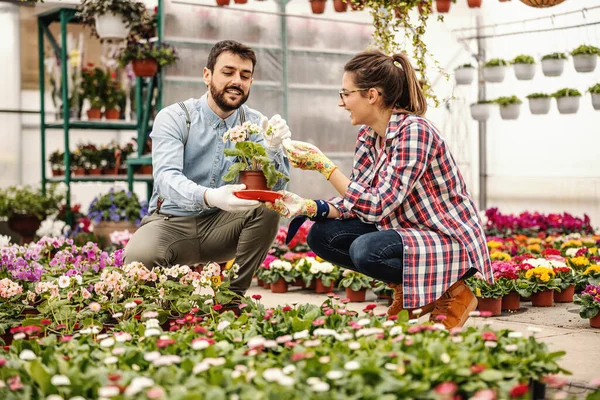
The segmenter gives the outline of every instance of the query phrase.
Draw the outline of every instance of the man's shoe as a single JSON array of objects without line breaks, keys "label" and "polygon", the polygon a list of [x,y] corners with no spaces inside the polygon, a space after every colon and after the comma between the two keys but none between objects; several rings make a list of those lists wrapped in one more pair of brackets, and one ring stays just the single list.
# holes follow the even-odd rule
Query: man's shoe
[{"label": "man's shoe", "polygon": [[[434,308],[436,302],[430,303],[420,308],[408,309],[403,308],[403,283],[395,284],[391,283],[387,285],[394,290],[393,301],[387,312],[388,316],[396,315],[403,310],[408,311],[410,319],[418,318],[420,316],[425,315],[431,312]],[[416,310],[419,310],[419,313],[415,313]]]},{"label": "man's shoe", "polygon": [[461,279],[452,285],[439,299],[434,302],[435,306],[430,317],[430,321],[436,323],[442,323],[448,330],[456,327],[462,327],[468,318],[470,313],[476,309],[477,305],[477,299],[467,285],[465,281]]}]

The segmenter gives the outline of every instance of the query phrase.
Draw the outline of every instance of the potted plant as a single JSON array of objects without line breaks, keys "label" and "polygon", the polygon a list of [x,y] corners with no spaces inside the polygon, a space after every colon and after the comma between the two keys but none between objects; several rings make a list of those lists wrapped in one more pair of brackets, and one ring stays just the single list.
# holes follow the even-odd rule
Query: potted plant
[{"label": "potted plant", "polygon": [[111,188],[109,192],[94,198],[90,204],[88,210],[88,217],[92,222],[94,226],[94,233],[100,238],[110,243],[110,234],[115,231],[120,231],[127,230],[132,233],[136,231],[140,221],[147,213],[148,209],[146,201],[140,202],[136,194],[131,192],[117,191]]},{"label": "potted plant", "polygon": [[556,278],[554,270],[551,268],[539,266],[540,267],[535,267],[526,271],[525,278],[530,281],[531,287],[532,298],[531,300],[533,305],[539,307],[548,307],[553,305],[554,289],[558,288],[561,279]]},{"label": "potted plant", "polygon": [[319,262],[315,260],[311,263],[310,272],[312,276],[316,281],[315,293],[328,293],[333,291],[335,283],[338,278],[340,273],[339,268],[332,264],[328,262]]},{"label": "potted plant", "polygon": [[455,80],[458,85],[466,85],[471,84],[475,77],[476,70],[472,64],[468,63],[455,69]]},{"label": "potted plant", "polygon": [[581,318],[589,319],[591,328],[600,328],[600,286],[588,285],[582,292],[581,294],[574,297],[574,303],[580,306],[579,315],[580,313]]},{"label": "potted plant", "polygon": [[485,121],[489,118],[491,109],[495,102],[491,100],[481,100],[476,103],[470,105],[470,109],[471,115],[474,120],[481,121]]},{"label": "potted plant", "polygon": [[347,11],[348,3],[347,1],[343,0],[335,0],[333,1],[334,9],[337,12],[345,12]]},{"label": "potted plant", "polygon": [[595,84],[595,85],[588,88],[588,92],[591,94],[592,104],[594,109],[596,110],[600,110],[600,83]]},{"label": "potted plant", "polygon": [[[239,174],[241,183],[245,184],[247,190],[269,190],[276,184],[279,179],[290,180],[287,176],[277,171],[273,162],[268,156],[265,148],[262,144],[247,140],[253,136],[256,137],[261,133],[261,129],[257,125],[247,121],[242,125],[237,125],[228,130],[222,138],[225,143],[235,144],[235,148],[227,147],[223,150],[226,156],[235,157],[235,161],[223,178],[224,181],[229,182],[235,180]],[[270,126],[264,136],[268,138],[271,135]]]},{"label": "potted plant", "polygon": [[88,175],[101,175],[102,173],[101,162],[100,158],[101,154],[98,149],[94,144],[88,143],[90,144],[80,146],[82,156],[85,160],[84,166],[87,171]]},{"label": "potted plant", "polygon": [[542,114],[546,114],[549,112],[551,104],[551,97],[549,94],[541,93],[532,93],[526,96],[529,101],[529,107],[531,114],[538,115]]},{"label": "potted plant", "polygon": [[572,114],[577,112],[579,108],[580,102],[581,93],[576,89],[565,88],[555,92],[552,96],[556,98],[557,104],[558,109],[561,114]]},{"label": "potted plant", "polygon": [[128,0],[83,0],[79,6],[77,15],[85,25],[88,25],[92,30],[92,34],[102,39],[114,39],[123,40],[129,35],[130,29],[145,13],[145,3]]},{"label": "potted plant", "polygon": [[[104,98],[109,80],[108,74],[107,74],[100,68],[96,67],[94,68],[84,68],[82,71],[82,80],[81,87],[83,98],[87,98],[90,103],[90,108],[87,112],[88,120],[100,120],[102,117],[102,108],[104,105]],[[93,67],[93,65],[88,64],[89,67]]]},{"label": "potted plant", "polygon": [[519,117],[520,113],[520,109],[522,102],[519,98],[513,95],[514,96],[507,97],[505,96],[497,98],[495,101],[500,107],[500,114],[502,119],[507,120],[515,120]]},{"label": "potted plant", "polygon": [[483,69],[483,77],[486,82],[502,82],[505,78],[508,62],[504,60],[496,58],[489,61],[484,64]]},{"label": "potted plant", "polygon": [[72,174],[78,176],[82,176],[87,174],[87,171],[85,167],[86,160],[84,155],[82,153],[81,148],[79,145],[74,152],[70,153],[70,166]]},{"label": "potted plant", "polygon": [[178,58],[175,48],[167,44],[147,41],[145,42],[140,42],[136,40],[129,40],[126,47],[122,50],[118,57],[120,65],[125,66],[131,62],[133,70],[136,76],[143,77],[153,77],[158,71],[158,69],[176,63]]},{"label": "potted plant", "polygon": [[490,284],[480,276],[475,276],[468,279],[467,283],[469,287],[477,297],[478,305],[478,310],[491,312],[491,316],[497,316],[501,314],[502,297],[507,293],[506,289],[502,286],[497,284],[497,282]]},{"label": "potted plant", "polygon": [[326,4],[326,0],[309,0],[313,14],[320,14],[324,13]]},{"label": "potted plant", "polygon": [[498,286],[503,292],[501,303],[501,309],[509,311],[518,311],[520,308],[520,296],[516,289],[517,280],[519,279],[516,266],[512,262],[498,261],[493,261],[492,266],[494,273],[494,285]]},{"label": "potted plant", "polygon": [[64,175],[64,152],[59,150],[55,150],[55,151],[51,153],[49,157],[49,161],[51,168],[53,176],[59,176]]},{"label": "potted plant", "polygon": [[554,301],[558,303],[568,303],[573,301],[574,292],[575,286],[575,275],[573,270],[565,264],[564,266],[558,267],[554,267],[554,270],[556,278],[560,279],[560,282],[554,293]]},{"label": "potted plant", "polygon": [[542,57],[541,63],[543,74],[548,77],[552,77],[559,76],[563,73],[565,64],[567,57],[565,53],[559,52],[554,52],[556,53],[547,54]]},{"label": "potted plant", "polygon": [[467,0],[468,6],[470,8],[480,8],[482,3],[482,0]]},{"label": "potted plant", "polygon": [[451,5],[451,3],[455,3],[457,1],[455,0],[435,0],[436,2],[436,8],[437,12],[442,13],[448,13],[450,9]]},{"label": "potted plant", "polygon": [[530,80],[534,78],[535,72],[536,67],[534,58],[529,55],[518,55],[512,62],[515,72],[516,78],[519,80]]},{"label": "potted plant", "polygon": [[372,279],[358,272],[346,269],[342,274],[342,278],[339,284],[339,287],[344,287],[346,291],[346,297],[352,302],[364,302],[366,297],[366,290],[371,287]]},{"label": "potted plant", "polygon": [[269,264],[268,274],[268,278],[265,276],[263,280],[270,283],[271,291],[274,293],[284,293],[288,291],[288,285],[296,279],[296,271],[290,262],[276,259]]},{"label": "potted plant", "polygon": [[120,84],[115,81],[110,81],[107,86],[105,94],[105,116],[107,120],[116,120],[120,119],[120,107],[126,97],[126,94],[124,90],[120,88]]},{"label": "potted plant", "polygon": [[572,51],[571,54],[573,56],[574,66],[576,71],[582,73],[591,72],[595,70],[597,63],[598,56],[600,53],[600,48],[594,46],[588,45],[581,45]]}]

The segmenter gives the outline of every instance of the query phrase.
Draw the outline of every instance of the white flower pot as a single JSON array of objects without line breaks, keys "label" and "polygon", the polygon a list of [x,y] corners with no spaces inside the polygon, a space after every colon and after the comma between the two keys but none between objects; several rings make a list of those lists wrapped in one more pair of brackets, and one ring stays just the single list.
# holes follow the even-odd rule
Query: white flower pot
[{"label": "white flower pot", "polygon": [[548,114],[551,104],[551,98],[532,98],[528,99],[529,101],[529,107],[531,114],[537,115]]},{"label": "white flower pot", "polygon": [[474,120],[480,121],[484,121],[488,119],[489,119],[490,113],[492,107],[492,103],[485,103],[481,104],[472,104],[470,107],[471,115]]},{"label": "white flower pot", "polygon": [[596,110],[600,110],[600,94],[598,94],[592,93],[591,95],[593,108]]},{"label": "white flower pot", "polygon": [[507,68],[506,66],[499,66],[495,67],[483,67],[483,77],[486,82],[490,82],[495,83],[503,81],[505,77]]},{"label": "white flower pot", "polygon": [[580,97],[576,96],[571,96],[567,97],[557,97],[557,106],[559,113],[564,114],[572,114],[577,112],[579,108],[580,102]]},{"label": "white flower pot", "polygon": [[507,120],[515,120],[519,117],[521,104],[509,104],[511,105],[504,106],[500,106],[500,114],[502,119]]},{"label": "white flower pot", "polygon": [[123,16],[120,14],[114,14],[110,13],[95,17],[95,25],[98,36],[102,39],[119,39],[123,40],[127,38],[130,30],[123,21]]},{"label": "white flower pot", "polygon": [[596,68],[598,56],[594,55],[580,54],[582,55],[577,55],[573,56],[574,67],[577,72],[582,73],[593,72]]},{"label": "white flower pot", "polygon": [[536,71],[536,65],[534,64],[528,64],[518,63],[513,65],[515,72],[516,78],[519,80],[529,80],[533,79],[534,76]]},{"label": "white flower pot", "polygon": [[544,75],[550,77],[560,76],[563,72],[566,59],[547,59],[541,61],[542,70]]},{"label": "white flower pot", "polygon": [[457,68],[454,73],[455,73],[455,79],[457,84],[460,85],[467,85],[472,83],[475,77],[475,74],[477,70],[474,68]]}]

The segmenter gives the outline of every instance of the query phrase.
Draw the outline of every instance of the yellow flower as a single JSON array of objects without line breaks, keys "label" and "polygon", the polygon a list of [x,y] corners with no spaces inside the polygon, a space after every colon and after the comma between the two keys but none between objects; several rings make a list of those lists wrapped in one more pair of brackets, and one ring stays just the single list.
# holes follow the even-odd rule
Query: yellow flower
[{"label": "yellow flower", "polygon": [[69,57],[70,61],[73,67],[78,67],[81,61],[81,55],[78,49],[74,49],[70,51]]},{"label": "yellow flower", "polygon": [[490,255],[491,260],[494,260],[507,261],[511,259],[511,256],[508,254],[503,252],[497,251],[492,251]]},{"label": "yellow flower", "polygon": [[317,262],[324,262],[325,260],[318,256],[316,256],[315,259]]},{"label": "yellow flower", "polygon": [[545,273],[544,273],[540,276],[540,280],[543,282],[547,282],[551,279],[550,278],[549,274]]},{"label": "yellow flower", "polygon": [[582,267],[580,268],[586,267],[590,265],[590,262],[586,257],[582,256],[578,256],[580,257],[569,258],[568,260],[570,264],[574,267]]},{"label": "yellow flower", "polygon": [[581,241],[579,240],[570,240],[565,242],[561,245],[561,249],[563,249],[575,247],[582,247],[583,245]]},{"label": "yellow flower", "polygon": [[530,244],[532,245],[528,245],[527,248],[528,250],[535,253],[539,253],[541,252],[541,248],[540,244]]},{"label": "yellow flower", "polygon": [[598,253],[598,248],[596,247],[591,247],[590,249],[589,247],[589,251],[591,254],[595,254],[594,255]]},{"label": "yellow flower", "polygon": [[233,265],[235,261],[235,259],[233,259],[229,261],[226,264],[225,269],[227,270],[231,269],[231,268]]},{"label": "yellow flower", "polygon": [[491,240],[487,242],[487,246],[491,249],[495,249],[502,246],[503,244],[504,243],[497,241]]},{"label": "yellow flower", "polygon": [[527,244],[531,245],[534,244],[540,244],[542,243],[541,239],[537,238],[528,238],[527,240]]},{"label": "yellow flower", "polygon": [[583,274],[585,275],[589,275],[591,273],[600,273],[600,265],[591,265],[585,270]]},{"label": "yellow flower", "polygon": [[476,288],[476,295],[477,297],[481,297],[482,295],[481,290],[480,288]]},{"label": "yellow flower", "polygon": [[220,276],[212,276],[210,279],[213,286],[217,287],[221,285],[222,281]]}]

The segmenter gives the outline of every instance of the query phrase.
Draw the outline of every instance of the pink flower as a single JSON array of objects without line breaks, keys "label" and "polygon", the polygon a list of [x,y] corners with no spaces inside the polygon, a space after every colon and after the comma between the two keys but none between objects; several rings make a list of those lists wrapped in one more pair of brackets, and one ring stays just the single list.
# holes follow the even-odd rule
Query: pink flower
[{"label": "pink flower", "polygon": [[496,394],[494,390],[490,389],[482,389],[478,391],[471,398],[471,400],[496,400]]},{"label": "pink flower", "polygon": [[452,382],[444,382],[437,385],[434,390],[437,394],[444,395],[452,395],[457,391],[458,387],[456,383]]},{"label": "pink flower", "polygon": [[254,294],[253,296],[252,294],[252,299],[259,300],[263,297],[259,294]]},{"label": "pink flower", "polygon": [[497,341],[497,337],[495,333],[490,331],[486,331],[482,332],[482,339],[485,341]]},{"label": "pink flower", "polygon": [[160,387],[156,386],[149,389],[146,393],[149,399],[159,399],[165,395],[165,394],[164,390]]},{"label": "pink flower", "polygon": [[324,320],[326,319],[315,319],[312,323],[313,326],[320,326],[324,325],[326,321]]}]

